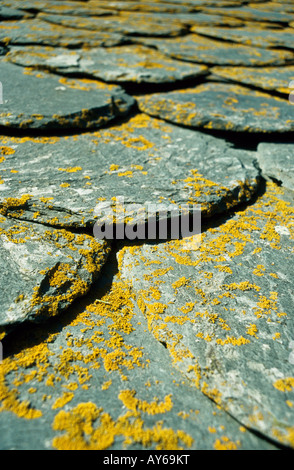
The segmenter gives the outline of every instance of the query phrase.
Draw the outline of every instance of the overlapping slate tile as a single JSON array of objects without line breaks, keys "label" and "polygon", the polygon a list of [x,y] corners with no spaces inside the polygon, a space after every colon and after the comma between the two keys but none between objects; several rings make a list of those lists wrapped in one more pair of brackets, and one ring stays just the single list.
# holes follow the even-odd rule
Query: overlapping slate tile
[{"label": "overlapping slate tile", "polygon": [[292,190],[294,190],[294,148],[293,144],[273,143],[259,143],[257,151],[257,156],[259,165],[265,178],[270,178],[282,184],[282,186]]},{"label": "overlapping slate tile", "polygon": [[142,46],[132,45],[113,48],[93,48],[89,50],[70,50],[63,48],[54,48],[35,46],[13,48],[6,57],[11,62],[28,67],[46,68],[56,72],[77,73],[83,73],[107,82],[115,82],[122,83],[126,82],[141,83],[172,83],[188,79],[196,78],[208,72],[207,67],[202,65],[190,64],[172,59],[153,49]]},{"label": "overlapping slate tile", "polygon": [[56,75],[34,73],[10,63],[2,61],[0,65],[0,73],[3,90],[3,97],[4,101],[0,111],[0,125],[9,128],[46,130],[69,129],[87,129],[101,127],[118,116],[128,113],[134,104],[134,99],[125,93],[121,88],[96,81],[91,82],[74,80],[68,81]]},{"label": "overlapping slate tile", "polygon": [[220,39],[225,38],[227,40],[247,45],[259,47],[274,48],[282,47],[283,48],[294,49],[293,40],[293,32],[291,28],[284,28],[280,30],[262,28],[250,25],[237,28],[204,27],[194,26],[191,30],[196,33],[206,36]]},{"label": "overlapping slate tile", "polygon": [[274,11],[264,5],[256,5],[252,4],[250,5],[242,5],[241,7],[227,8],[208,8],[206,11],[210,13],[217,13],[222,15],[241,19],[243,20],[257,22],[264,21],[276,23],[288,23],[293,20],[293,16],[289,13],[282,10],[280,11]]},{"label": "overlapping slate tile", "polygon": [[184,32],[184,27],[175,20],[171,21],[163,21],[160,15],[155,18],[153,15],[150,15],[130,12],[129,14],[125,13],[124,15],[97,18],[89,17],[79,17],[67,15],[52,15],[44,13],[40,13],[37,17],[47,22],[67,27],[104,33],[116,33],[133,36],[177,36]]},{"label": "overlapping slate tile", "polygon": [[8,219],[0,214],[0,252],[1,274],[0,278],[1,296],[0,330],[8,330],[25,321],[34,321],[39,322],[61,313],[76,299],[86,294],[95,279],[98,275],[109,253],[109,247],[106,241],[98,241],[87,235],[78,235],[62,230],[57,230],[38,224]]},{"label": "overlapping slate tile", "polygon": [[[200,25],[210,25],[237,27],[242,26],[243,24],[242,20],[234,18],[225,17],[221,15],[215,14],[208,14],[204,12],[200,11],[189,13],[179,13],[176,15],[176,19],[180,24],[185,25],[189,27]],[[161,18],[167,21],[169,20],[174,20],[175,18],[174,14],[170,13],[161,13]]]},{"label": "overlapping slate tile", "polygon": [[289,95],[290,89],[289,87],[290,83],[294,78],[294,66],[289,65],[284,67],[217,67],[212,67],[210,70],[213,77],[225,78],[234,82],[238,82],[242,84],[254,86],[261,89],[278,92]]},{"label": "overlapping slate tile", "polygon": [[[46,327],[30,328],[30,335],[20,331],[4,344],[4,349],[7,353],[0,370],[1,409],[0,420],[2,448],[53,450],[146,450],[184,452],[189,449],[204,450],[248,450],[253,449],[275,450],[276,446],[252,434],[189,383],[185,377],[174,368],[168,352],[149,332],[147,321],[136,305],[131,283],[122,281],[111,269],[104,273],[85,301]],[[99,464],[101,458],[99,453],[96,457]]]},{"label": "overlapping slate tile", "polygon": [[[222,212],[235,205],[251,199],[259,186],[259,171],[255,164],[256,153],[237,149],[225,141],[202,133],[179,128],[147,116],[138,114],[127,122],[98,132],[77,136],[53,138],[14,138],[2,137],[0,146],[2,151],[1,164],[0,206],[4,215],[64,227],[77,227],[93,226],[96,219],[100,220],[105,214],[95,211],[97,205],[109,204],[123,196],[125,212],[122,214],[123,220],[146,220],[148,205],[153,204],[201,204],[203,217],[208,217],[216,213]],[[22,204],[17,202],[26,194],[26,200]],[[16,203],[11,203],[10,197],[16,198]]]},{"label": "overlapping slate tile", "polygon": [[34,18],[30,20],[7,21],[3,24],[0,30],[0,43],[7,45],[29,45],[42,45],[66,47],[70,48],[77,47],[110,47],[125,43],[126,41],[123,35],[117,33],[97,32],[82,30],[75,28],[66,28]]},{"label": "overlapping slate tile", "polygon": [[264,49],[251,47],[240,44],[236,44],[229,42],[215,40],[194,34],[189,34],[179,38],[170,39],[144,38],[139,39],[141,43],[155,47],[167,55],[181,60],[214,65],[268,66],[276,66],[289,63],[293,63],[293,53],[289,51],[274,49]]},{"label": "overlapping slate tile", "polygon": [[149,242],[123,248],[119,254],[121,279],[132,281],[138,304],[147,321],[149,330],[154,336],[170,353],[174,366],[188,377],[192,384],[232,416],[241,424],[283,444],[293,448],[293,413],[294,391],[293,364],[293,293],[292,289],[293,269],[293,195],[286,195],[273,184],[268,186],[265,195],[254,204],[206,230],[193,250],[191,240],[174,240],[157,244]]},{"label": "overlapping slate tile", "polygon": [[138,97],[139,106],[142,111],[151,115],[182,125],[197,128],[228,130],[236,132],[267,133],[282,133],[293,132],[294,126],[294,111],[289,102],[281,98],[272,97],[271,95],[233,84],[211,82],[192,88],[175,91],[145,95]]},{"label": "overlapping slate tile", "polygon": [[3,6],[0,6],[0,19],[3,20],[18,20],[20,19],[33,17],[33,15],[27,12]]}]

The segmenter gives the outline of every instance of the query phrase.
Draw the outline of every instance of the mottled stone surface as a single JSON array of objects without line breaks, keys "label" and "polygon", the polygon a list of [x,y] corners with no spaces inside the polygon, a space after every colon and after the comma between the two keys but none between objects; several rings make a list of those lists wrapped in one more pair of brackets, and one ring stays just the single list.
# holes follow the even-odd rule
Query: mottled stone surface
[{"label": "mottled stone surface", "polygon": [[246,45],[250,45],[258,47],[275,48],[281,47],[287,49],[294,49],[293,40],[293,32],[291,28],[285,28],[280,30],[270,29],[265,29],[249,26],[244,26],[237,29],[236,28],[202,27],[194,26],[192,29],[195,33],[214,38],[221,39],[225,37],[228,40]]},{"label": "mottled stone surface", "polygon": [[294,191],[294,144],[261,143],[259,143],[257,151],[257,156],[259,165],[265,178],[271,178],[281,183],[285,187]]},{"label": "mottled stone surface", "polygon": [[25,321],[43,321],[65,310],[75,299],[86,294],[97,276],[106,260],[109,249],[107,242],[95,240],[87,235],[78,235],[62,230],[55,230],[43,225],[25,222],[20,222],[14,219],[8,219],[0,214],[0,229],[1,237],[0,246],[1,274],[0,278],[1,294],[0,328],[10,329],[14,326]]},{"label": "mottled stone surface", "polygon": [[293,446],[292,434],[294,389],[293,362],[290,355],[293,338],[293,294],[292,289],[293,267],[293,195],[285,196],[274,186],[270,184],[265,195],[253,205],[203,231],[201,242],[193,250],[191,241],[183,239],[160,244],[146,244],[123,248],[120,254],[121,264],[121,277],[132,281],[138,304],[147,321],[149,330],[154,336],[169,352],[175,368],[183,372],[190,382],[242,424],[289,446]]},{"label": "mottled stone surface", "polygon": [[40,14],[39,18],[50,23],[80,29],[98,32],[117,33],[134,36],[177,36],[183,32],[183,27],[175,20],[163,21],[160,16],[156,17],[150,15],[148,19],[147,14],[134,13],[130,13],[123,16],[117,16],[90,18],[61,15]]},{"label": "mottled stone surface", "polygon": [[75,47],[110,47],[127,42],[122,34],[103,32],[97,32],[85,30],[81,30],[76,28],[66,28],[66,35],[64,28],[55,24],[42,21],[37,18],[34,18],[28,21],[22,20],[5,22],[1,28],[0,33],[0,43],[5,44],[28,45],[26,44],[68,47],[70,48]]},{"label": "mottled stone surface", "polygon": [[[132,450],[144,450],[165,465],[200,463],[194,450],[293,450],[294,446],[293,223],[293,123],[294,56],[292,38],[294,8],[289,0],[109,0],[2,0],[0,10],[0,286],[0,446],[2,450],[97,450],[94,460],[99,467],[110,454],[134,457]],[[188,455],[188,463],[175,458]]]},{"label": "mottled stone surface", "polygon": [[2,155],[1,170],[0,203],[5,209],[5,214],[17,213],[18,209],[6,202],[9,197],[20,198],[24,193],[29,196],[25,206],[21,205],[19,217],[57,226],[91,226],[95,220],[94,208],[101,202],[111,202],[113,198],[124,197],[125,218],[140,216],[140,209],[147,208],[149,204],[197,204],[202,205],[203,216],[210,216],[217,212],[221,212],[231,206],[250,199],[259,186],[259,171],[255,165],[255,152],[235,149],[224,141],[210,136],[175,127],[147,116],[139,116],[120,126],[116,126],[100,132],[64,138],[27,139],[3,138],[1,144]]},{"label": "mottled stone surface", "polygon": [[13,48],[7,56],[7,59],[17,64],[29,67],[47,68],[56,72],[77,73],[84,73],[92,77],[100,79],[107,82],[116,82],[120,83],[131,82],[139,84],[144,83],[172,83],[184,80],[195,78],[205,74],[208,70],[206,66],[186,63],[168,57],[153,49],[142,46],[131,45],[112,48],[93,48],[87,51],[81,50],[70,50],[63,48],[54,48],[35,46]]},{"label": "mottled stone surface", "polygon": [[294,126],[294,113],[293,109],[288,101],[237,85],[210,82],[193,88],[176,91],[140,96],[138,100],[139,106],[142,111],[154,116],[185,126],[199,128],[229,130],[236,132],[244,132],[259,133],[276,132],[280,133],[293,132]]},{"label": "mottled stone surface", "polygon": [[100,82],[91,82],[74,80],[70,81],[63,79],[56,75],[33,73],[15,65],[2,61],[0,65],[0,71],[4,101],[0,115],[0,125],[8,128],[35,129],[43,130],[48,129],[87,129],[100,127],[118,116],[128,113],[134,104],[134,99],[126,94],[120,87],[108,86]]},{"label": "mottled stone surface", "polygon": [[261,67],[257,68],[249,67],[212,67],[210,70],[213,76],[223,78],[246,85],[254,86],[261,89],[283,93],[288,95],[290,91],[289,85],[292,80],[294,80],[294,66],[288,65],[290,66],[276,67]]},{"label": "mottled stone surface", "polygon": [[293,53],[286,50],[253,48],[253,47],[237,44],[230,42],[216,40],[195,34],[190,34],[179,38],[159,40],[156,38],[140,38],[140,42],[150,46],[156,47],[165,54],[182,60],[213,65],[232,65],[255,66],[274,66],[286,64],[293,60]]}]

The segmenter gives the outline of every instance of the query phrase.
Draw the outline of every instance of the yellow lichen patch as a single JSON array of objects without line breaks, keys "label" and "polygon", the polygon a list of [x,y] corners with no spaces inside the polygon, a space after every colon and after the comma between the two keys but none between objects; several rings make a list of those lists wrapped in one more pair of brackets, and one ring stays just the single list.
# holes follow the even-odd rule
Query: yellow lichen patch
[{"label": "yellow lichen patch", "polygon": [[115,443],[116,438],[123,437],[125,447],[135,443],[139,443],[145,447],[153,446],[157,450],[172,450],[183,449],[183,446],[190,448],[193,443],[193,439],[182,430],[175,431],[169,428],[165,428],[162,421],[157,422],[152,428],[145,428],[143,420],[139,412],[133,411],[128,411],[115,420],[106,412],[89,401],[88,403],[81,403],[75,408],[69,412],[60,411],[55,418],[53,425],[53,429],[59,431],[65,431],[64,435],[53,438],[53,446],[60,450],[102,450],[108,448]]},{"label": "yellow lichen patch", "polygon": [[273,385],[277,390],[279,390],[283,392],[292,391],[294,388],[294,377],[285,377],[287,378],[277,380]]},{"label": "yellow lichen patch", "polygon": [[238,440],[236,443],[232,441],[226,436],[222,436],[221,439],[217,439],[214,444],[214,449],[217,450],[227,450],[225,451],[232,450],[236,450],[238,449],[238,445],[240,445],[240,443]]},{"label": "yellow lichen patch", "polygon": [[137,391],[133,390],[125,390],[120,393],[118,397],[129,410],[134,411],[140,410],[141,411],[151,415],[157,414],[164,413],[171,410],[173,405],[171,398],[171,394],[166,396],[163,402],[158,403],[157,399],[149,403],[147,401],[141,400],[135,397]]},{"label": "yellow lichen patch", "polygon": [[56,399],[56,400],[52,406],[52,409],[56,409],[61,408],[66,404],[70,402],[73,398],[74,397],[74,393],[68,392],[64,392],[62,396]]}]

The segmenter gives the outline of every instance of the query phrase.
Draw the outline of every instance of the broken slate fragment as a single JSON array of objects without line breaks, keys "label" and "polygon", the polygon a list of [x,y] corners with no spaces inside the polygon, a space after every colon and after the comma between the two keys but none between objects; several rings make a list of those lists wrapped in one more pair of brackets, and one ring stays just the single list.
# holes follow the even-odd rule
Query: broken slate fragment
[{"label": "broken slate fragment", "polygon": [[126,94],[120,87],[109,85],[96,81],[91,82],[80,80],[69,81],[56,75],[35,73],[7,62],[1,61],[0,66],[0,77],[3,88],[3,98],[4,102],[0,110],[0,125],[9,128],[46,130],[69,129],[87,129],[101,127],[118,116],[128,113],[134,104],[134,99]]},{"label": "broken slate fragment", "polygon": [[183,373],[190,383],[242,425],[274,441],[293,449],[293,418],[294,388],[292,343],[294,327],[293,314],[294,300],[292,287],[294,238],[293,233],[293,195],[284,194],[282,190],[272,183],[267,186],[266,193],[252,205],[228,218],[221,218],[203,231],[200,240],[193,244],[193,238],[166,242],[161,244],[147,243],[122,247],[117,256],[120,261],[121,280],[130,280],[140,309],[146,320],[149,332],[168,350],[175,368]]},{"label": "broken slate fragment", "polygon": [[259,165],[265,178],[269,178],[280,183],[285,187],[294,191],[294,151],[293,144],[277,143],[259,143],[257,151],[257,157]]},{"label": "broken slate fragment", "polygon": [[222,212],[235,205],[251,199],[259,187],[259,170],[256,166],[255,152],[236,149],[226,141],[198,132],[180,128],[139,113],[125,123],[96,132],[68,137],[34,138],[16,138],[2,137],[0,144],[1,154],[0,173],[1,177],[0,192],[0,207],[3,215],[29,220],[61,227],[93,227],[94,222],[103,218],[103,206],[109,204],[115,204],[119,197],[124,197],[124,211],[121,215],[122,221],[135,220],[146,221],[148,206],[152,204],[177,205],[184,204],[201,205],[203,218]]},{"label": "broken slate fragment", "polygon": [[109,254],[109,247],[106,241],[100,241],[83,234],[78,235],[62,230],[57,230],[38,224],[10,219],[0,215],[0,267],[1,299],[0,328],[10,330],[14,326],[25,321],[39,322],[56,315],[65,310],[76,299],[86,294],[92,283],[97,277]]},{"label": "broken slate fragment", "polygon": [[141,96],[138,97],[139,108],[144,112],[162,119],[189,127],[232,131],[237,132],[266,133],[281,133],[294,132],[294,110],[288,101],[257,91],[233,84],[208,82],[193,88]]},{"label": "broken slate fragment", "polygon": [[294,60],[293,52],[276,49],[265,49],[252,47],[223,40],[217,40],[194,34],[189,34],[178,38],[164,39],[140,37],[136,39],[141,43],[156,48],[165,54],[175,58],[187,61],[216,65],[266,66],[274,66],[286,64]]},{"label": "broken slate fragment", "polygon": [[70,50],[63,48],[54,48],[35,46],[14,48],[7,54],[6,59],[16,64],[28,67],[33,67],[49,69],[58,73],[84,73],[92,77],[108,82],[112,82],[123,83],[127,82],[140,83],[171,83],[189,79],[196,78],[206,73],[208,69],[205,65],[190,64],[172,59],[153,49],[142,46],[133,45],[110,48],[93,48],[89,50]]}]

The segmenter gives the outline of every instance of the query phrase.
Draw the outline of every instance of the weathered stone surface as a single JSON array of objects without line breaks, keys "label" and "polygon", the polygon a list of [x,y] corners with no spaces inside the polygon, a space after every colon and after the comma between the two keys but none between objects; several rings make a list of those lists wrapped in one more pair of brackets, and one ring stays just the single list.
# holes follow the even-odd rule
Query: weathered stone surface
[{"label": "weathered stone surface", "polygon": [[258,162],[264,177],[273,179],[281,183],[285,187],[294,191],[294,148],[293,144],[269,143],[261,143],[258,145],[257,154]]},{"label": "weathered stone surface", "polygon": [[24,48],[13,48],[7,56],[7,59],[17,64],[32,67],[45,68],[57,72],[75,73],[80,72],[107,82],[115,82],[122,83],[126,82],[143,83],[172,83],[187,79],[192,79],[204,74],[208,71],[207,67],[202,65],[190,64],[178,61],[170,58],[153,49],[142,46],[131,45],[112,48],[93,48],[89,51],[77,50],[70,50],[63,48],[52,48],[36,46],[32,46]]},{"label": "weathered stone surface", "polygon": [[206,11],[210,13],[215,13],[244,20],[256,22],[260,22],[287,23],[294,19],[292,15],[282,10],[278,11],[274,11],[270,8],[267,8],[266,5],[242,5],[241,7],[227,8],[210,8]]},{"label": "weathered stone surface", "polygon": [[36,18],[30,20],[6,21],[0,30],[0,43],[7,44],[25,45],[29,44],[68,47],[70,48],[75,47],[112,47],[126,42],[124,36],[118,33],[96,32],[76,29],[76,28],[65,28],[52,23],[42,21]]},{"label": "weathered stone surface", "polygon": [[10,329],[17,324],[27,321],[42,321],[63,311],[76,299],[86,294],[107,258],[109,248],[106,241],[98,241],[87,235],[78,235],[62,230],[57,230],[37,224],[8,219],[0,214],[0,262],[1,266],[0,273],[1,299],[0,328]]},{"label": "weathered stone surface", "polygon": [[[62,227],[76,226],[80,227],[93,226],[95,218],[104,216],[93,212],[98,204],[110,203],[120,197],[124,198],[124,219],[145,220],[148,204],[201,204],[203,217],[207,217],[240,203],[251,199],[259,185],[259,172],[255,164],[255,152],[236,149],[225,141],[202,133],[176,127],[144,115],[137,115],[124,124],[115,126],[99,132],[63,138],[3,138],[0,145],[2,151],[0,195],[0,204],[4,214]],[[26,194],[26,202],[10,204],[10,198],[21,198]]]},{"label": "weathered stone surface", "polygon": [[232,65],[255,66],[275,66],[293,62],[293,53],[289,51],[254,48],[240,44],[236,44],[224,41],[219,41],[194,34],[189,34],[179,38],[167,39],[147,38],[139,38],[138,40],[146,45],[155,47],[167,55],[181,60],[214,65]]},{"label": "weathered stone surface", "polygon": [[0,6],[0,19],[3,20],[14,20],[18,19],[27,18],[33,17],[33,15],[27,12],[3,6]]},{"label": "weathered stone surface", "polygon": [[[252,434],[205,396],[174,367],[168,350],[155,339],[145,317],[136,305],[135,296],[130,281],[122,282],[117,274],[113,279],[113,269],[108,270],[93,287],[90,295],[81,303],[75,305],[68,314],[58,318],[47,327],[30,328],[29,334],[21,331],[4,344],[4,351],[9,352],[1,365],[0,376],[1,397],[6,398],[1,406],[0,421],[1,432],[0,439],[2,449],[81,450],[140,450],[175,451],[183,452],[187,449],[242,450],[258,449],[275,450],[275,446]],[[95,457],[98,464],[102,462],[102,455],[98,453]],[[111,266],[116,264],[112,259]]]},{"label": "weathered stone surface", "polygon": [[212,67],[210,70],[213,77],[215,76],[227,79],[247,85],[251,85],[266,90],[275,91],[289,95],[290,90],[289,85],[294,78],[294,66],[289,65],[284,67],[260,67],[256,68],[250,67]]},{"label": "weathered stone surface", "polygon": [[104,33],[117,33],[125,35],[138,36],[177,36],[184,32],[184,28],[176,20],[165,22],[162,20],[160,15],[156,17],[150,15],[130,12],[120,16],[112,16],[99,18],[85,17],[80,17],[61,15],[53,15],[40,13],[39,18],[47,22],[68,27]]},{"label": "weathered stone surface", "polygon": [[0,72],[3,89],[3,104],[0,111],[0,125],[10,128],[31,129],[43,130],[48,129],[87,129],[100,127],[118,116],[126,114],[134,104],[134,99],[125,93],[121,88],[96,81],[90,82],[79,80],[68,81],[56,75],[45,74],[41,75],[36,73],[28,72],[24,69],[13,64],[2,61],[0,65]]},{"label": "weathered stone surface", "polygon": [[131,281],[137,296],[137,302],[147,321],[149,330],[159,342],[167,348],[175,367],[183,373],[196,387],[244,426],[251,428],[293,449],[293,407],[294,393],[293,360],[293,296],[292,288],[293,268],[293,196],[283,195],[278,187],[270,184],[265,195],[254,204],[225,220],[221,220],[203,232],[201,242],[191,249],[192,243],[187,240],[174,240],[160,244],[148,243],[123,248],[119,254],[121,279]]},{"label": "weathered stone surface", "polygon": [[293,32],[291,28],[284,28],[280,30],[274,29],[267,29],[255,27],[250,25],[251,26],[245,26],[238,28],[202,27],[196,26],[192,27],[192,31],[198,34],[210,37],[228,40],[246,45],[270,48],[276,48],[281,47],[283,48],[294,49],[293,40]]},{"label": "weathered stone surface", "polygon": [[[243,24],[242,20],[234,18],[225,17],[221,15],[215,14],[208,14],[204,12],[200,11],[196,11],[192,13],[179,13],[176,15],[176,19],[179,23],[190,27],[200,25],[213,25],[224,26],[229,27],[227,26],[235,27],[242,26]],[[161,18],[167,20],[171,19],[174,20],[174,14],[170,13],[161,13]]]},{"label": "weathered stone surface", "polygon": [[176,91],[146,95],[138,97],[139,106],[142,111],[151,115],[179,124],[191,127],[200,128],[228,130],[238,132],[264,133],[271,132],[276,132],[280,133],[293,132],[294,126],[294,112],[289,101],[274,97],[261,92],[248,89],[242,86],[224,83],[217,83],[211,82],[192,88]]}]

